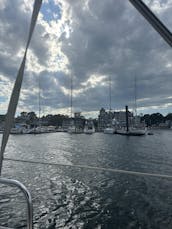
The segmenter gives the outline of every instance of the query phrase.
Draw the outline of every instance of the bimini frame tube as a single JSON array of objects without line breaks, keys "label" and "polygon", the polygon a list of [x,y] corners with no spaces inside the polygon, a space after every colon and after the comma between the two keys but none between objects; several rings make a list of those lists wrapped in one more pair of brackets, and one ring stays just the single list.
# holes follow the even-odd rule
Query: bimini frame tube
[{"label": "bimini frame tube", "polygon": [[32,199],[30,194],[26,187],[21,183],[19,181],[11,179],[1,178],[0,179],[0,183],[2,184],[16,187],[23,193],[27,203],[27,229],[33,229],[33,210]]}]

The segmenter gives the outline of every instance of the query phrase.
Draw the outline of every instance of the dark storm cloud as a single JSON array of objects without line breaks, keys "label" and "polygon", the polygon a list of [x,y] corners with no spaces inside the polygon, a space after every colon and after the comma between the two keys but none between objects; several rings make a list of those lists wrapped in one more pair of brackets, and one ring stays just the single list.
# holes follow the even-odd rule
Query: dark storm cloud
[{"label": "dark storm cloud", "polygon": [[37,27],[34,32],[33,37],[33,39],[30,46],[31,49],[38,58],[38,63],[44,66],[48,66],[47,60],[48,60],[50,55],[51,55],[49,51],[48,44],[46,43],[48,36],[48,35],[45,31],[45,29],[41,26],[43,25],[37,25]]},{"label": "dark storm cloud", "polygon": [[20,58],[17,58],[17,54],[21,47],[24,47],[24,45],[26,38],[26,32],[28,28],[28,22],[27,24],[28,17],[23,12],[19,12],[18,5],[13,1],[8,1],[7,0],[5,9],[0,11],[0,26],[1,30],[0,37],[0,73],[10,78],[12,78],[16,77],[16,74],[18,66],[20,62]]},{"label": "dark storm cloud", "polygon": [[[28,77],[27,78],[27,74],[23,83],[23,89],[25,90],[24,94],[24,98],[21,97],[20,100],[25,106],[27,105],[34,108],[38,109],[38,104],[39,90],[40,92],[40,101],[41,105],[50,107],[53,109],[68,107],[69,105],[69,96],[65,96],[61,88],[61,86],[56,78],[56,73],[51,73],[47,71],[44,71],[39,74],[33,74]],[[36,88],[35,92],[31,89]]]},{"label": "dark storm cloud", "polygon": [[[31,11],[24,11],[22,8],[23,1],[19,0],[13,1],[5,1],[5,7],[0,8],[0,27],[1,31],[0,36],[0,75],[1,75],[9,79],[13,83],[15,78],[23,56],[22,51],[25,47],[29,29],[31,15]],[[45,67],[48,67],[48,65],[50,54],[49,46],[47,42],[49,35],[42,24],[38,23],[34,32],[34,34],[31,42],[30,49],[37,59],[35,61]],[[26,67],[24,76],[24,81],[22,87],[22,94],[24,92],[24,97],[20,96],[20,104],[27,106],[35,106],[37,95],[34,89],[38,87],[38,73],[34,73],[34,71],[30,68]],[[53,91],[51,78],[51,74],[45,74],[50,76],[50,78],[44,79],[42,81],[42,85],[43,89],[51,90]],[[44,78],[44,72],[40,72],[40,79]],[[10,94],[6,95],[9,99]],[[27,58],[26,66],[28,62],[28,56]],[[48,97],[48,91],[47,94]]]},{"label": "dark storm cloud", "polygon": [[[64,72],[60,69],[55,71],[48,71],[49,58],[52,54],[49,48],[47,41],[50,36],[46,31],[44,26],[39,23],[36,27],[30,48],[37,58],[39,64],[48,69],[38,73],[34,73],[28,69],[25,72],[23,87],[25,91],[25,97],[21,98],[22,104],[28,105],[37,104],[37,96],[31,88],[38,88],[38,74],[40,74],[42,103],[47,106],[53,109],[67,107],[69,103],[69,96],[64,94],[63,87],[69,90],[71,77],[73,77],[73,86],[75,90],[80,91],[75,95],[73,100],[74,106],[83,111],[88,111],[97,110],[103,106],[109,108],[108,78],[111,77],[112,81],[112,104],[113,108],[121,109],[127,104],[132,105],[134,101],[134,78],[137,77],[137,98],[140,100],[138,106],[160,106],[169,103],[172,92],[171,70],[172,66],[172,53],[169,47],[160,36],[136,10],[128,1],[114,0],[93,0],[85,1],[77,0],[72,2],[68,0],[72,12],[72,16],[67,22],[70,26],[71,32],[69,38],[64,31],[57,43],[62,45],[62,51],[69,60],[68,73]],[[16,74],[21,59],[15,55],[24,47],[28,31],[31,14],[22,12],[20,8],[20,0],[17,0],[11,8],[11,1],[7,1],[7,5],[0,15],[0,22],[2,26],[0,37],[0,74],[12,79]],[[170,24],[172,19],[171,13],[171,7],[157,13],[166,24]],[[86,83],[92,75],[101,76],[106,76],[102,78],[104,83],[99,82],[93,87],[90,82]],[[61,10],[61,15],[65,9],[62,3]],[[151,98],[146,100],[143,98]]]},{"label": "dark storm cloud", "polygon": [[[81,88],[83,83],[88,79],[90,75],[96,73],[100,75],[104,75],[111,76],[113,83],[112,94],[113,104],[114,108],[121,108],[126,104],[132,104],[134,97],[134,78],[137,77],[138,91],[138,98],[155,97],[160,99],[159,105],[162,103],[161,96],[167,97],[171,95],[172,82],[170,77],[171,69],[167,68],[167,64],[172,60],[172,53],[169,47],[160,36],[136,10],[128,1],[115,1],[111,0],[105,1],[99,1],[93,0],[88,2],[88,7],[85,7],[85,3],[81,1],[71,5],[73,16],[72,32],[70,38],[63,42],[63,51],[68,56],[70,63],[72,72],[75,77],[75,88]],[[94,109],[96,103],[107,107],[108,101],[108,88],[97,85],[94,89],[89,89],[82,95],[75,99],[77,107],[85,101],[89,109]],[[166,9],[161,16],[162,17],[170,10]],[[148,105],[154,105],[154,100],[151,101]],[[85,108],[81,105],[83,110]]]},{"label": "dark storm cloud", "polygon": [[[17,56],[18,52],[25,47],[29,29],[31,14],[31,12],[23,12],[21,8],[21,1],[19,0],[13,1],[5,1],[5,9],[0,11],[0,26],[1,30],[0,37],[0,73],[5,75],[10,78],[16,77],[17,71],[21,61],[21,57]],[[45,30],[41,24],[36,26],[30,48],[35,54],[38,58],[38,62],[43,65],[46,65],[49,54],[48,44],[46,42],[46,38],[47,38]]]}]

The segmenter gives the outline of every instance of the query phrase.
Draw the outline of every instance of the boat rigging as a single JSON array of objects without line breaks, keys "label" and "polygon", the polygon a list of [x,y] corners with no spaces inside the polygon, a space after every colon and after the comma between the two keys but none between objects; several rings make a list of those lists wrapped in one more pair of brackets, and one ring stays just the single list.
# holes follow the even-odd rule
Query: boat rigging
[{"label": "boat rigging", "polygon": [[[5,128],[2,139],[0,155],[0,182],[3,183],[5,182],[4,177],[3,179],[1,175],[2,173],[2,167],[4,156],[5,149],[7,144],[11,128],[12,128],[14,118],[19,98],[21,88],[22,84],[25,67],[27,53],[31,40],[32,36],[36,23],[39,12],[42,2],[42,0],[35,0],[33,10],[30,27],[28,38],[24,54],[23,59],[20,66],[12,92],[9,104],[7,113],[6,115]],[[172,46],[172,35],[170,31],[165,26],[151,11],[143,2],[142,0],[129,0],[135,7],[148,21],[170,46],[171,48]],[[33,229],[33,225],[31,221],[31,223],[27,225],[29,229]],[[15,183],[12,179],[7,182],[11,184],[11,185]],[[97,169],[95,168],[87,165],[87,169]],[[128,174],[130,172],[128,171],[123,171],[123,172]],[[118,172],[117,170],[113,169],[114,172]],[[134,172],[130,173],[132,175],[137,172]],[[21,182],[18,187],[22,186]],[[32,216],[30,216],[31,220],[32,221]],[[71,99],[71,103],[72,105],[72,101]],[[72,110],[71,108],[71,112],[72,114]],[[32,204],[30,201],[30,205]],[[27,193],[29,193],[28,190]],[[141,174],[144,175],[146,174]],[[24,187],[23,190],[25,189]]]}]

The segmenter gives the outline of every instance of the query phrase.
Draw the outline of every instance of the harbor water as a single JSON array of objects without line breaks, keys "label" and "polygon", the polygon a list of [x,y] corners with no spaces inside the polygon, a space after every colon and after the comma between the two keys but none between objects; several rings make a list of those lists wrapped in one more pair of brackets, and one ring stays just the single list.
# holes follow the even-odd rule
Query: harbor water
[{"label": "harbor water", "polygon": [[[38,229],[69,228],[89,228],[128,229],[132,228],[139,229],[172,229],[172,179],[138,176],[117,173],[106,171],[75,167],[72,165],[80,165],[128,170],[149,173],[154,173],[172,175],[172,130],[156,130],[153,136],[144,136],[140,137],[113,135],[106,135],[102,133],[96,133],[92,135],[79,134],[57,133],[34,135],[11,135],[6,149],[5,158],[17,159],[29,161],[62,164],[62,165],[51,165],[3,160],[3,177],[12,178],[19,180],[30,190],[33,199],[34,211],[34,228]],[[22,194],[16,189],[1,185],[0,188],[0,225],[18,228],[26,228],[26,215],[25,211],[26,207]],[[63,166],[65,164],[73,166]]]}]

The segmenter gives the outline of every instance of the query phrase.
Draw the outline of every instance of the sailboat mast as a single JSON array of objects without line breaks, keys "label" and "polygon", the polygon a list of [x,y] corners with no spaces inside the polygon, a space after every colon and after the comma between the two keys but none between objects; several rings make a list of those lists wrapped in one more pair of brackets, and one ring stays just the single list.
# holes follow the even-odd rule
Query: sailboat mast
[{"label": "sailboat mast", "polygon": [[127,104],[125,108],[126,110],[126,127],[127,133],[129,131],[129,127],[128,114],[128,107]]},{"label": "sailboat mast", "polygon": [[109,109],[111,112],[111,76],[109,76]]},{"label": "sailboat mast", "polygon": [[135,112],[135,116],[137,116],[137,86],[136,77],[135,75],[134,84],[134,100],[135,102],[134,106],[135,106],[134,110]]},{"label": "sailboat mast", "polygon": [[40,125],[40,116],[41,112],[40,99],[40,74],[38,77],[38,103],[39,109],[38,113],[40,114],[38,114],[39,120],[39,127]]},{"label": "sailboat mast", "polygon": [[73,108],[72,110],[73,104],[73,77],[71,74],[71,96],[70,101],[71,113],[71,117],[72,119]]}]

